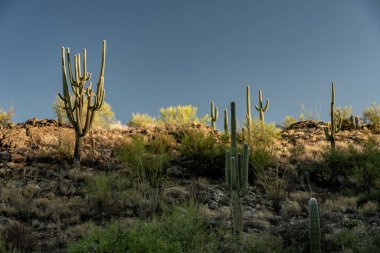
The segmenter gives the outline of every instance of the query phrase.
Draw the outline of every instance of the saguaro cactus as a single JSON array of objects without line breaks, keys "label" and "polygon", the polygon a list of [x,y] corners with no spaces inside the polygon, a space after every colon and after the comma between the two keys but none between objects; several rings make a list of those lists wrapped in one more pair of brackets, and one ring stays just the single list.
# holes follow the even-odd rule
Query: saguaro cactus
[{"label": "saguaro cactus", "polygon": [[235,104],[233,101],[231,104],[231,146],[230,150],[227,150],[226,153],[225,172],[226,182],[230,188],[231,192],[231,198],[232,212],[234,233],[240,238],[242,234],[243,228],[243,215],[242,211],[241,198],[246,194],[248,186],[248,175],[249,153],[249,147],[247,143],[243,143],[243,154],[237,153],[237,142],[236,123]]},{"label": "saguaro cactus", "polygon": [[324,129],[327,140],[329,140],[331,144],[331,147],[334,151],[335,149],[335,134],[339,132],[341,128],[342,122],[342,118],[340,118],[338,122],[335,122],[334,111],[335,111],[334,107],[335,103],[335,91],[334,82],[332,82],[332,94],[330,111],[331,121],[329,125],[329,127],[325,127]]},{"label": "saguaro cactus", "polygon": [[[103,41],[102,54],[102,59],[100,72],[96,93],[93,91],[91,82],[90,81],[86,88],[86,83],[90,80],[91,74],[87,72],[87,66],[86,49],[83,50],[83,74],[81,71],[81,61],[80,54],[74,55],[74,74],[72,70],[70,58],[70,49],[66,47],[66,51],[68,67],[66,65],[65,48],[62,46],[62,63],[63,85],[63,94],[58,94],[64,103],[64,107],[69,121],[72,125],[74,127],[76,139],[74,153],[74,164],[79,166],[81,157],[81,150],[83,137],[87,134],[91,127],[94,120],[95,113],[100,109],[103,103],[105,94],[104,85],[104,75],[106,51],[106,41]],[[67,67],[69,74],[69,81],[73,95],[70,94],[67,78]],[[87,105],[85,108],[84,104],[85,98],[87,101]]]},{"label": "saguaro cactus", "polygon": [[218,118],[218,107],[214,106],[214,102],[211,102],[211,125],[214,130],[216,129],[215,123]]},{"label": "saguaro cactus", "polygon": [[268,108],[269,104],[269,99],[266,100],[266,103],[264,107],[263,108],[262,96],[262,92],[260,88],[259,93],[259,106],[255,105],[255,109],[260,113],[260,120],[263,125],[264,121],[264,114]]},{"label": "saguaro cactus", "polygon": [[310,235],[309,233],[310,239],[309,238],[310,248],[310,253],[319,253],[321,252],[320,241],[320,223],[319,214],[318,203],[316,199],[314,198],[310,198],[309,203],[309,217]]},{"label": "saguaro cactus", "polygon": [[247,122],[248,136],[248,140],[251,132],[252,116],[251,111],[250,94],[250,86],[247,86],[246,89],[246,109],[247,111],[246,116]]},{"label": "saguaro cactus", "polygon": [[227,133],[228,133],[229,129],[228,128],[228,113],[226,108],[224,111],[224,132]]}]

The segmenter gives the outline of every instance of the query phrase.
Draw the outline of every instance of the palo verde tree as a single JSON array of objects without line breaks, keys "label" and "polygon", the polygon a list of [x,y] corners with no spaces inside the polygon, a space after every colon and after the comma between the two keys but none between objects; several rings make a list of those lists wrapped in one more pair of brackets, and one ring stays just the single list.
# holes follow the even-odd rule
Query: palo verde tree
[{"label": "palo verde tree", "polygon": [[[83,74],[81,68],[81,58],[79,53],[74,56],[74,72],[73,74],[70,58],[70,49],[66,47],[67,62],[68,66],[66,67],[65,47],[62,47],[62,63],[63,85],[63,93],[58,95],[63,101],[67,117],[71,125],[74,127],[76,139],[74,153],[74,165],[79,165],[80,163],[81,156],[80,152],[82,147],[83,137],[89,132],[94,120],[95,114],[102,106],[104,99],[105,92],[104,87],[104,74],[106,50],[106,41],[103,40],[101,68],[97,85],[96,94],[93,90],[91,81],[86,87],[86,83],[91,79],[91,73],[87,72],[87,66],[86,49],[83,50]],[[67,68],[69,75],[69,80],[72,92],[70,92],[67,77]]]}]

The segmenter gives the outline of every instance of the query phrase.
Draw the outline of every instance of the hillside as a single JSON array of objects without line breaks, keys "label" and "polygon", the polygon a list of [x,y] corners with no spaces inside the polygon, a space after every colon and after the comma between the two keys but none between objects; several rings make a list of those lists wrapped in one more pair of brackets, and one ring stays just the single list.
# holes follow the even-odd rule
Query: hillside
[{"label": "hillside", "polygon": [[[2,242],[0,249],[15,248],[23,252],[66,252],[69,245],[87,235],[90,230],[96,227],[106,227],[115,220],[126,230],[138,220],[149,221],[155,216],[171,211],[177,207],[186,208],[191,203],[196,206],[197,211],[205,220],[205,230],[212,234],[219,245],[212,245],[213,241],[205,242],[210,252],[233,252],[230,235],[231,223],[230,191],[224,181],[224,153],[228,143],[223,135],[203,125],[195,124],[186,128],[168,125],[159,127],[143,128],[128,127],[121,130],[92,130],[84,141],[81,168],[73,168],[70,163],[74,142],[74,130],[53,120],[33,120],[0,128],[0,199]],[[342,173],[333,179],[327,170],[331,164],[324,154],[331,147],[324,136],[324,122],[304,121],[292,125],[272,141],[273,159],[269,162],[250,164],[250,183],[247,193],[242,200],[243,208],[245,252],[308,252],[308,199],[313,196],[318,200],[320,207],[323,252],[375,252],[380,249],[380,224],[379,201],[374,200],[358,205],[363,187],[358,178]],[[337,134],[337,150],[354,149],[361,153],[371,141],[378,143],[380,137],[365,126],[355,129],[346,129]],[[136,157],[143,152],[154,152],[143,159],[155,162],[150,171],[134,173],[135,169],[128,155],[132,153]],[[198,144],[197,133],[201,133],[214,146],[200,146],[195,149],[185,147],[194,147]],[[340,156],[335,158],[349,168],[353,160]],[[182,142],[187,134],[194,146]],[[378,171],[378,163],[374,160],[373,164]],[[156,166],[159,157],[160,167]],[[138,147],[139,139],[143,145]]]}]

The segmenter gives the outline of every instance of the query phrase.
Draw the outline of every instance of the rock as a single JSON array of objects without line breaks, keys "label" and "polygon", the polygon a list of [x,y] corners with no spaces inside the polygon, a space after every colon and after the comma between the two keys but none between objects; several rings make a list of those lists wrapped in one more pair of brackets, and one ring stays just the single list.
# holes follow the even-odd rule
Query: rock
[{"label": "rock", "polygon": [[10,161],[10,156],[9,152],[5,151],[4,152],[0,152],[0,163],[2,163]]}]

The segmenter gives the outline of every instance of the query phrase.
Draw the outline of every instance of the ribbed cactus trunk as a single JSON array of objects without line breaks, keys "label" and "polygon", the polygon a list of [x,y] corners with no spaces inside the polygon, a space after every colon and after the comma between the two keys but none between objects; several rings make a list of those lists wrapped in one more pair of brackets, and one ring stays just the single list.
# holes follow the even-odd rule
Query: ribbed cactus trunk
[{"label": "ribbed cactus trunk", "polygon": [[231,149],[226,151],[225,173],[226,181],[231,191],[231,203],[233,226],[233,230],[239,241],[240,241],[242,235],[243,229],[243,212],[242,208],[241,199],[246,193],[248,188],[248,175],[249,153],[249,147],[247,143],[244,143],[243,148],[243,154],[237,153],[237,144],[236,121],[235,104],[233,101],[231,104]]},{"label": "ribbed cactus trunk", "polygon": [[214,130],[216,130],[216,123],[215,125],[217,118],[218,120],[218,107],[214,106],[214,102],[211,102],[211,125]]},{"label": "ribbed cactus trunk", "polygon": [[309,242],[310,244],[310,253],[319,253],[321,252],[320,239],[320,223],[319,214],[318,203],[316,199],[312,197],[309,201],[309,216],[310,236]]},{"label": "ribbed cactus trunk", "polygon": [[224,132],[227,133],[228,133],[229,129],[228,128],[228,113],[226,108],[224,111]]},{"label": "ribbed cactus trunk", "polygon": [[73,160],[74,165],[79,165],[81,160],[81,153],[83,141],[83,137],[76,133],[75,135],[76,139],[74,151],[74,162]]},{"label": "ribbed cactus trunk", "polygon": [[[248,132],[247,134],[248,142],[250,142],[251,131],[252,125],[252,117],[251,110],[250,93],[250,86],[247,86],[246,89],[246,107],[247,113],[246,111],[247,126]],[[243,139],[244,141],[244,138]]]},{"label": "ribbed cactus trunk", "polygon": [[342,118],[339,119],[339,122],[335,122],[334,112],[335,110],[334,105],[335,107],[335,91],[334,82],[332,82],[331,95],[330,115],[331,119],[330,125],[329,127],[325,127],[325,133],[327,140],[329,140],[331,145],[331,149],[334,150],[335,150],[336,146],[336,143],[335,134],[339,132],[341,128],[342,122]]},{"label": "ribbed cactus trunk", "polygon": [[233,226],[234,234],[240,237],[242,233],[243,229],[243,219],[242,208],[241,199],[239,195],[236,191],[232,191],[231,194],[232,213],[233,221]]}]

